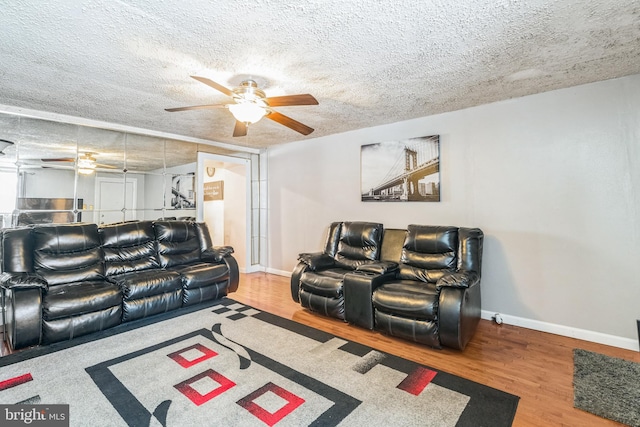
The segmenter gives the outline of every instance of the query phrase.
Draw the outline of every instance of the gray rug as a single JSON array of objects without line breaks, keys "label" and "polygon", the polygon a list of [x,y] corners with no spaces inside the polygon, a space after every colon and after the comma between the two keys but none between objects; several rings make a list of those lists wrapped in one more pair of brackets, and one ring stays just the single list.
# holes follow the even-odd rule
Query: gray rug
[{"label": "gray rug", "polygon": [[0,358],[0,404],[69,404],[70,426],[112,427],[121,426],[279,426],[470,426],[511,426],[518,402],[516,396],[361,345],[225,298],[207,308],[137,327],[126,325],[126,330],[113,329],[98,335],[95,341],[88,337]]},{"label": "gray rug", "polygon": [[580,349],[574,349],[574,407],[631,426],[640,427],[640,364]]}]

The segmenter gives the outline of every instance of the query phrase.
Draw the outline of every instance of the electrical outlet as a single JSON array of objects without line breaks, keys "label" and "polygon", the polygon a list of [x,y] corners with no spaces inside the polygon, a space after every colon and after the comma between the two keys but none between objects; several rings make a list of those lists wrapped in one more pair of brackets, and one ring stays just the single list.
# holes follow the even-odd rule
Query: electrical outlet
[{"label": "electrical outlet", "polygon": [[495,313],[491,318],[497,325],[501,325],[503,322],[503,320],[500,314],[499,313]]}]

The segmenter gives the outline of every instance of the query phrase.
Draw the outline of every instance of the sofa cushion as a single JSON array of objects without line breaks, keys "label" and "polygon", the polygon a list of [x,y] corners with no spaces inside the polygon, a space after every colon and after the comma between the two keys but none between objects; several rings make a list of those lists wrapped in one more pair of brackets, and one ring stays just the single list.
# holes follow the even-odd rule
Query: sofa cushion
[{"label": "sofa cushion", "polygon": [[46,279],[50,286],[71,282],[76,282],[96,280],[102,280],[104,276],[103,254],[96,224],[60,224],[35,227],[32,232],[34,252],[34,271]]},{"label": "sofa cushion", "polygon": [[183,289],[191,289],[208,286],[228,279],[229,275],[228,266],[224,263],[218,264],[206,263],[196,263],[185,265],[177,266],[171,269],[182,276],[182,283]]},{"label": "sofa cushion", "polygon": [[104,281],[83,281],[64,284],[50,287],[43,297],[43,319],[50,320],[102,310],[114,306],[120,306],[122,302],[122,293],[117,285]]},{"label": "sofa cushion", "polygon": [[194,223],[182,221],[157,221],[153,223],[156,237],[159,262],[162,268],[166,268],[184,264],[192,263],[200,260],[201,253],[200,248],[201,244],[195,229]]},{"label": "sofa cushion", "polygon": [[99,227],[99,233],[103,247],[105,266],[105,273],[109,276],[128,272],[145,270],[159,267],[157,255],[154,230],[152,221],[135,221],[131,222],[114,224]]},{"label": "sofa cushion", "polygon": [[47,344],[64,340],[69,340],[79,336],[113,327],[120,324],[122,315],[122,305],[117,305],[100,310],[82,314],[64,317],[57,319],[43,319],[42,326],[43,333],[42,340],[42,344]]},{"label": "sofa cushion", "polygon": [[345,303],[344,298],[331,298],[308,292],[303,289],[300,292],[300,300],[301,306],[316,312],[332,317],[344,320],[345,318]]},{"label": "sofa cushion", "polygon": [[377,259],[382,236],[382,224],[362,222],[344,222],[342,226],[338,246],[338,254],[350,259],[369,260],[373,260]]},{"label": "sofa cushion", "polygon": [[455,271],[457,265],[458,231],[457,227],[435,226],[409,225],[403,246],[400,260],[399,277],[402,279],[435,282],[448,272]]},{"label": "sofa cushion", "polygon": [[370,261],[378,259],[383,230],[382,224],[365,222],[344,222],[341,227],[340,236],[337,248],[336,261],[339,265],[346,268],[355,269],[365,261]]},{"label": "sofa cushion", "polygon": [[390,335],[399,337],[436,348],[441,348],[439,326],[437,320],[421,320],[401,317],[376,310],[375,313],[375,320],[376,328]]},{"label": "sofa cushion", "polygon": [[125,322],[150,316],[156,314],[165,312],[176,309],[182,306],[182,288],[164,293],[146,296],[141,298],[133,299],[124,299],[122,307],[122,321]]},{"label": "sofa cushion", "polygon": [[333,269],[324,270],[320,272],[311,271],[307,271],[303,273],[300,279],[300,285],[301,289],[311,293],[330,298],[340,298],[343,294],[343,284],[345,275],[353,271],[352,270],[337,268],[331,268]]},{"label": "sofa cushion", "polygon": [[24,273],[33,272],[33,241],[31,237],[31,228],[15,228],[13,229],[4,229],[0,230],[0,238],[1,242],[0,251],[0,266],[4,272]]},{"label": "sofa cushion", "polygon": [[182,277],[178,272],[158,269],[151,269],[153,270],[137,271],[122,274],[110,277],[110,280],[114,281],[121,289],[125,300],[131,300],[151,296],[182,289]]},{"label": "sofa cushion", "polygon": [[386,313],[394,314],[415,319],[432,320],[437,318],[439,295],[434,284],[403,280],[397,280],[383,284],[374,291],[372,300],[375,308]]}]

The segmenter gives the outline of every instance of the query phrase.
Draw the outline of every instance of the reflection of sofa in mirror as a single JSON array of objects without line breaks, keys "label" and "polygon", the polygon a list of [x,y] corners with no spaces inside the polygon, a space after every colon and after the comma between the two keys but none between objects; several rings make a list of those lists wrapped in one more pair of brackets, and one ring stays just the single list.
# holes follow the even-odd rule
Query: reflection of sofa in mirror
[{"label": "reflection of sofa in mirror", "polygon": [[[34,224],[65,223],[75,222],[76,218],[73,211],[74,207],[74,198],[17,198],[16,209],[23,211],[18,214],[17,221],[18,226]],[[82,204],[81,198],[78,204]]]},{"label": "reflection of sofa in mirror", "polygon": [[[67,208],[36,208],[13,206],[2,212],[5,216],[0,218],[0,225],[7,227],[27,224],[90,221],[97,224],[118,222],[124,220],[152,220],[170,211],[169,216],[195,216],[195,175],[198,150],[198,144],[177,139],[138,134],[9,114],[0,113],[1,128],[11,132],[11,139],[15,141],[10,150],[4,149],[3,166],[8,170],[15,170],[19,195],[29,198],[55,198],[84,199],[83,203],[68,207],[69,212],[31,212],[36,210],[63,211]],[[79,172],[79,161],[88,155],[96,160],[89,174]],[[175,184],[178,195],[172,193],[172,180]],[[215,147],[207,147],[206,152],[215,152]]]},{"label": "reflection of sofa in mirror", "polygon": [[206,224],[186,221],[133,221],[98,228],[97,224],[48,224],[0,230],[0,259],[2,268],[0,282],[5,303],[5,329],[9,344],[13,349],[67,340],[128,322],[212,300],[216,300],[237,289],[239,278],[238,269],[231,247],[213,247]]}]

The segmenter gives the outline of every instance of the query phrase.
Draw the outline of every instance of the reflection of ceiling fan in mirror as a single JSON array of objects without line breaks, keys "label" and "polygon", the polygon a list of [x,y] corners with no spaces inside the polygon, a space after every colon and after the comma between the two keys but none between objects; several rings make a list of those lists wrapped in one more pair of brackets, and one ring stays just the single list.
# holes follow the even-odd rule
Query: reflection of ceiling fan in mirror
[{"label": "reflection of ceiling fan in mirror", "polygon": [[0,139],[0,156],[4,156],[5,155],[4,150],[9,147],[14,145],[15,144],[11,141]]},{"label": "reflection of ceiling fan in mirror", "polygon": [[[78,173],[87,175],[92,173],[98,168],[103,168],[114,169],[117,167],[109,165],[97,163],[95,157],[99,153],[89,152],[85,152],[77,158],[78,169]],[[43,158],[42,161],[45,162],[74,162],[77,160],[74,158]]]},{"label": "reflection of ceiling fan in mirror", "polygon": [[302,94],[271,97],[266,97],[265,93],[257,87],[257,83],[253,80],[245,80],[235,89],[231,90],[207,78],[196,76],[191,77],[233,98],[233,103],[191,106],[165,109],[170,112],[201,109],[228,108],[236,119],[233,137],[247,136],[247,127],[265,117],[285,126],[304,135],[309,134],[315,130],[289,117],[275,111],[271,107],[289,106],[318,105],[318,101],[311,94]]}]

